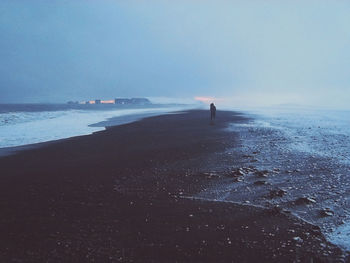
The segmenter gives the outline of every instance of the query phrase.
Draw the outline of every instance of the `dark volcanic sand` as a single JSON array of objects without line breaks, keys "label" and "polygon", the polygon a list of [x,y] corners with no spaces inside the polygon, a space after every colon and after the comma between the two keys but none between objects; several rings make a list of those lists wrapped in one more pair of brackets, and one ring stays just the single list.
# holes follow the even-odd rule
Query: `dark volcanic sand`
[{"label": "dark volcanic sand", "polygon": [[229,123],[247,121],[243,116],[232,112],[218,112],[217,125],[209,125],[208,111],[191,111],[183,114],[173,114],[149,118],[141,121],[112,128],[92,135],[67,139],[0,159],[0,206],[1,210],[0,227],[0,262],[194,262],[341,262],[344,258],[343,252],[326,241],[318,228],[276,208],[269,209],[246,205],[188,198],[213,186],[222,174],[208,173],[222,163],[222,154],[238,142],[237,134],[224,129]]}]

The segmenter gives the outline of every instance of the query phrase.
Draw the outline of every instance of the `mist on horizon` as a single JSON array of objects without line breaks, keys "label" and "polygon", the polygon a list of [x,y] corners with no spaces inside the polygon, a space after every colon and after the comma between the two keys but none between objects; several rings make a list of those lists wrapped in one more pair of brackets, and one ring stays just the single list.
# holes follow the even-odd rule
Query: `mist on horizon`
[{"label": "mist on horizon", "polygon": [[340,108],[349,108],[350,90],[350,15],[350,2],[325,0],[303,1],[201,1],[200,5],[197,1],[87,1],[3,0],[0,4],[0,103],[29,102],[65,102],[69,100],[86,100],[94,98],[112,99],[116,97],[140,97],[169,98],[190,101],[197,97],[210,97],[224,104],[234,104],[238,106],[265,106],[283,104],[293,104]]}]

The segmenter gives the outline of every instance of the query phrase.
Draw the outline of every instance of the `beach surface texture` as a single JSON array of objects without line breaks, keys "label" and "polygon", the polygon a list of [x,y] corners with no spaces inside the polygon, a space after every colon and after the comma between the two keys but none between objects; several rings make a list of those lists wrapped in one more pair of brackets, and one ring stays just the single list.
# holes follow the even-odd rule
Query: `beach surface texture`
[{"label": "beach surface texture", "polygon": [[[282,186],[288,179],[292,186],[305,186],[307,181],[298,179],[299,170],[283,171],[288,170],[280,161],[277,168],[263,169],[257,164],[264,158],[269,158],[269,164],[275,163],[272,153],[260,157],[257,150],[247,155],[240,150],[245,143],[236,131],[229,128],[233,124],[246,124],[251,120],[238,112],[218,111],[214,126],[210,122],[210,113],[201,109],[147,118],[133,123],[111,127],[91,135],[65,139],[0,158],[0,205],[1,209],[0,226],[0,262],[344,262],[348,261],[345,251],[327,241],[320,227],[313,223],[320,217],[331,220],[333,211],[325,209],[320,212],[310,213],[307,222],[299,217],[297,211],[313,211],[311,207],[323,204],[302,194],[308,194],[308,189],[293,190]],[[249,145],[267,144],[265,135],[251,139]],[[278,203],[285,198],[296,201]]]}]

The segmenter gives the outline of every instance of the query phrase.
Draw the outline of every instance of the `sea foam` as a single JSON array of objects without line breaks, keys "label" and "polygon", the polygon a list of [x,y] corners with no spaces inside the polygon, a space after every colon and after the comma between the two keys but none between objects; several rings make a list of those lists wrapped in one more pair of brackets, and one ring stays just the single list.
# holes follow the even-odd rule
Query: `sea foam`
[{"label": "sea foam", "polygon": [[67,138],[82,135],[87,135],[105,129],[104,127],[89,126],[108,119],[114,117],[139,114],[144,115],[155,115],[183,109],[179,107],[160,107],[158,108],[120,109],[103,111],[103,110],[71,110],[28,112],[9,112],[0,114],[0,148],[20,146],[37,143]]}]

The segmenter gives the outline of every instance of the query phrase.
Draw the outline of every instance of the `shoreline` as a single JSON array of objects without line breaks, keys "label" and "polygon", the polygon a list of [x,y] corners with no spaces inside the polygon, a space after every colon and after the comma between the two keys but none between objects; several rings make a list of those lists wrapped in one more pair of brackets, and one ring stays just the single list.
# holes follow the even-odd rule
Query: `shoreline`
[{"label": "shoreline", "polygon": [[[158,108],[145,108],[144,110],[145,112],[138,113],[138,112],[109,118],[87,125],[89,127],[101,128],[101,130],[93,131],[88,134],[80,133],[82,134],[77,134],[73,136],[60,138],[47,141],[44,141],[15,146],[11,146],[5,147],[0,148],[0,158],[4,156],[13,155],[21,151],[28,150],[41,147],[51,143],[61,142],[59,141],[63,140],[70,139],[75,137],[86,136],[102,131],[109,128],[109,127],[121,125],[143,120],[142,119],[160,115],[167,114],[174,112],[179,112],[181,109],[186,110],[190,110],[195,108],[189,107],[186,109],[183,105],[182,109],[173,107],[175,108],[172,109],[168,107]],[[141,109],[135,108],[128,108],[127,110],[139,110]],[[164,111],[165,108],[168,111]],[[122,109],[120,110],[124,110],[126,109]]]},{"label": "shoreline", "polygon": [[18,259],[63,261],[69,259],[82,260],[129,261],[178,261],[225,262],[234,260],[242,262],[274,262],[299,260],[306,261],[312,259],[326,262],[346,258],[341,250],[328,242],[321,233],[319,228],[302,221],[277,208],[263,209],[247,205],[199,200],[186,200],[180,196],[195,196],[202,191],[216,185],[220,172],[212,173],[222,162],[222,153],[240,142],[237,133],[224,131],[230,123],[243,123],[248,120],[242,115],[235,112],[219,112],[215,126],[210,126],[207,111],[194,110],[184,113],[163,115],[113,127],[91,135],[70,138],[0,159],[1,186],[1,206],[4,212],[0,222],[3,235],[1,239],[0,260]]},{"label": "shoreline", "polygon": [[[349,225],[350,221],[348,172],[350,168],[348,159],[342,158],[344,150],[348,145],[348,134],[343,128],[342,123],[324,121],[324,115],[316,115],[313,111],[310,115],[304,115],[304,121],[294,120],[291,114],[287,117],[278,114],[278,119],[262,117],[257,116],[255,120],[246,124],[230,125],[229,132],[237,132],[240,136],[240,142],[235,148],[231,147],[227,152],[222,155],[228,161],[223,161],[221,165],[226,166],[235,162],[234,168],[242,170],[241,182],[227,185],[227,180],[223,180],[213,187],[223,190],[230,188],[230,192],[225,196],[225,200],[233,200],[241,202],[248,202],[266,207],[278,207],[296,216],[321,228],[323,233],[349,253]],[[250,189],[249,195],[239,194],[246,189]],[[202,191],[201,196],[208,195],[208,191]],[[209,193],[210,198],[216,198],[215,195]],[[342,128],[332,128],[339,124]],[[337,233],[346,230],[337,237]],[[234,156],[234,160],[226,156]],[[252,170],[245,170],[250,166]]]}]

